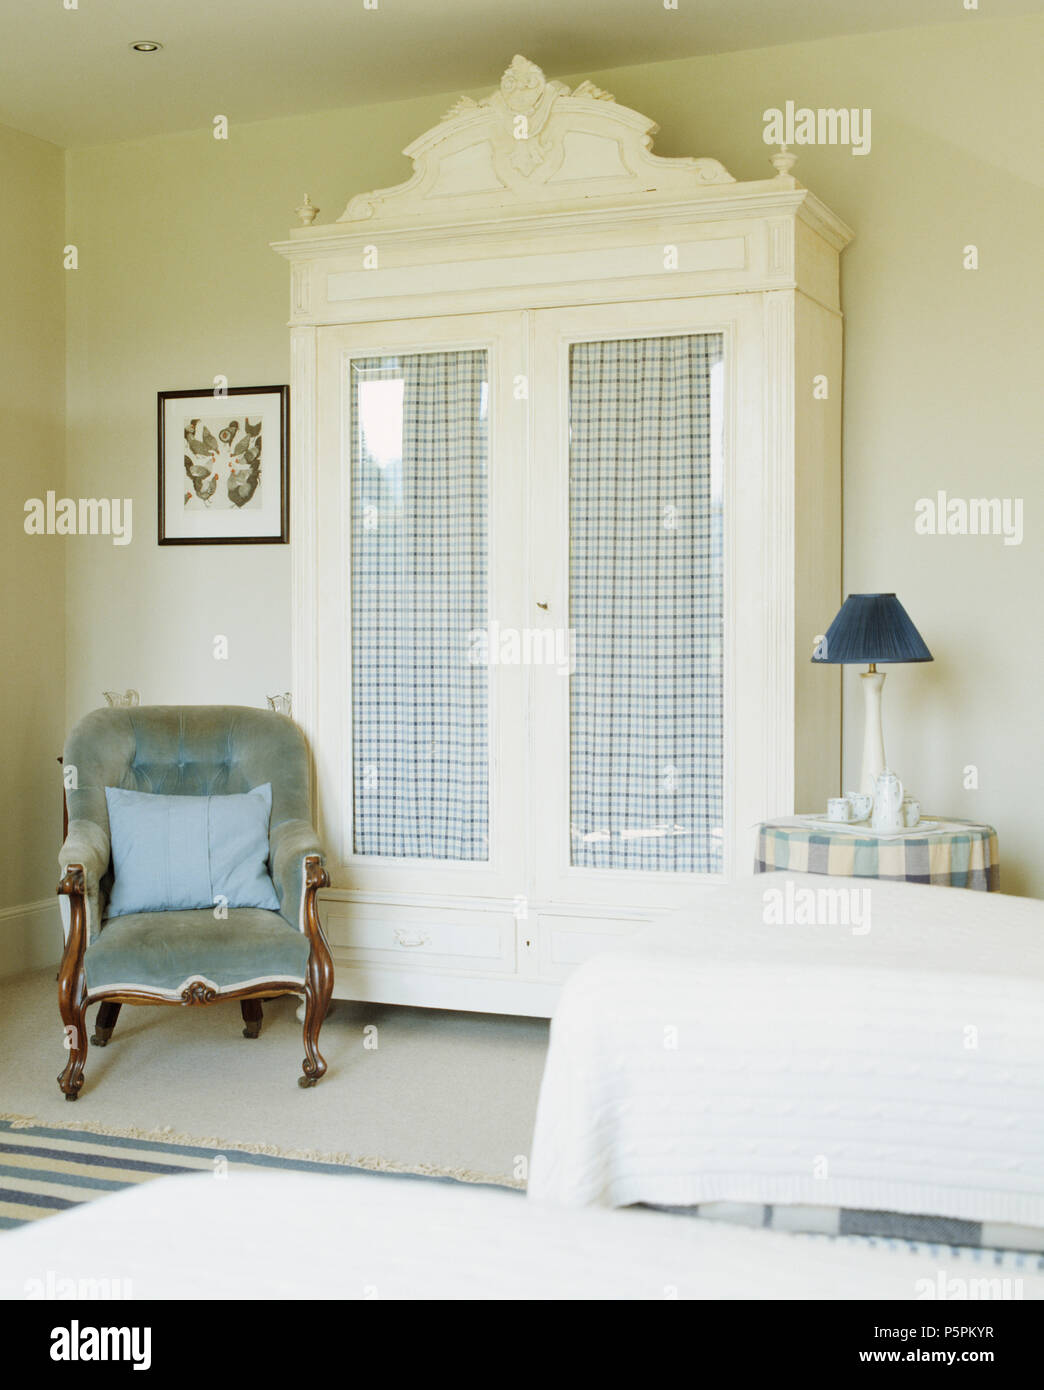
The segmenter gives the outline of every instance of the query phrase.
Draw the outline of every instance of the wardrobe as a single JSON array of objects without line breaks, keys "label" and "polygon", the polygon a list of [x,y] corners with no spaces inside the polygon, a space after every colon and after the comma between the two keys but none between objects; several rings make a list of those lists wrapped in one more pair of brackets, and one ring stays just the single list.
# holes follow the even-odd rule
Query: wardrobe
[{"label": "wardrobe", "polygon": [[655,123],[586,81],[572,90],[517,56],[488,99],[464,98],[406,149],[414,175],[399,186],[354,195],[337,221],[319,224],[307,198],[296,229],[274,248],[291,263],[292,710],[313,747],[316,812],[333,884],[321,901],[341,998],[547,1016],[563,979],[577,964],[663,914],[696,902],[722,880],[752,872],[755,826],[767,817],[822,807],[840,781],[840,676],[809,661],[840,600],[842,331],[838,259],[852,232],[793,176],[794,154],[764,149],[767,178],[738,183],[714,158],[661,158],[651,152]]}]

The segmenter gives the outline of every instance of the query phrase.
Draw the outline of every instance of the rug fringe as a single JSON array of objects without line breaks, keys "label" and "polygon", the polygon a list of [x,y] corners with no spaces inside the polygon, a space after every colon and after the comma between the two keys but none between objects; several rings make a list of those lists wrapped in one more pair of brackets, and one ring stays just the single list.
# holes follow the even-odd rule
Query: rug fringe
[{"label": "rug fringe", "polygon": [[466,1183],[492,1185],[520,1190],[525,1188],[524,1182],[501,1175],[486,1174],[467,1169],[449,1168],[426,1164],[406,1165],[376,1156],[357,1156],[347,1153],[330,1153],[313,1150],[284,1149],[271,1144],[249,1144],[211,1137],[199,1137],[176,1132],[170,1127],[153,1130],[98,1125],[90,1122],[64,1121],[0,1112],[0,1121],[16,1129],[39,1127],[89,1134],[203,1148],[211,1148],[218,1152],[229,1151],[357,1168],[373,1172],[398,1173],[422,1177],[443,1177]]}]

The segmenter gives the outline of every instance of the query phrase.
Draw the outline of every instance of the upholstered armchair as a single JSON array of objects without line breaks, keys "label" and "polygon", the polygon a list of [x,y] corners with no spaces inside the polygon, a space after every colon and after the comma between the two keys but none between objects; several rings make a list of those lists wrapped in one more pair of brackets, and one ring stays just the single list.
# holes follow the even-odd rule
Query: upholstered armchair
[{"label": "upholstered armchair", "polygon": [[[69,823],[59,862],[64,876],[58,887],[66,941],[59,976],[59,1003],[69,1055],[58,1083],[67,1100],[76,1101],[83,1083],[87,1048],[85,1012],[92,1003],[101,1003],[92,1043],[107,1045],[122,1004],[206,1005],[223,999],[240,999],[245,1037],[259,1036],[264,998],[302,992],[305,1000],[303,1086],[313,1086],[327,1071],[317,1043],[332,991],[334,969],[317,910],[316,891],[330,885],[317,835],[310,823],[308,750],[302,733],[287,716],[251,708],[214,706],[146,707],[98,709],[82,719],[69,736],[63,755]],[[113,876],[106,787],[177,796],[220,796],[246,792],[268,782],[272,787],[268,867],[280,910],[246,907],[142,912],[106,917]]]}]

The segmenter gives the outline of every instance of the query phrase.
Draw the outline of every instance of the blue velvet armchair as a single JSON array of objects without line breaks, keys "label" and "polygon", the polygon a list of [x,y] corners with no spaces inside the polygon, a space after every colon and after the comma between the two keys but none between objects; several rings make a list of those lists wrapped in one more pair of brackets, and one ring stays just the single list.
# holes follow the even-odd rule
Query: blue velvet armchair
[{"label": "blue velvet armchair", "polygon": [[[333,988],[333,966],[315,901],[318,890],[330,884],[310,815],[308,751],[303,734],[287,716],[251,708],[217,706],[147,707],[98,709],[82,719],[69,736],[63,755],[69,822],[59,861],[63,876],[58,888],[66,937],[59,979],[59,1005],[70,1056],[57,1081],[67,1100],[76,1101],[83,1083],[87,1052],[86,1009],[95,1002],[101,1004],[92,1043],[107,1045],[122,1004],[204,1005],[224,999],[240,999],[246,1038],[259,1036],[264,998],[302,992],[305,1000],[303,1086],[313,1086],[327,1071],[317,1043]],[[106,919],[106,905],[113,878],[105,786],[170,795],[216,795],[241,793],[268,782],[272,788],[268,862],[280,911],[230,907],[220,916],[207,909],[133,913]]]}]

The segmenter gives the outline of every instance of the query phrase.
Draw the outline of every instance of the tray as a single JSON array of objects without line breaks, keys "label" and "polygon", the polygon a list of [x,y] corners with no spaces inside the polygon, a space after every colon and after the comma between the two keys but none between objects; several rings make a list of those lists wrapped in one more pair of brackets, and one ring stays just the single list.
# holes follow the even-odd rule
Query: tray
[{"label": "tray", "polygon": [[936,820],[921,819],[916,826],[888,832],[872,830],[870,820],[859,822],[843,822],[830,820],[825,817],[807,814],[796,817],[802,822],[814,828],[882,839],[896,839],[936,833],[945,833],[947,826]]}]

